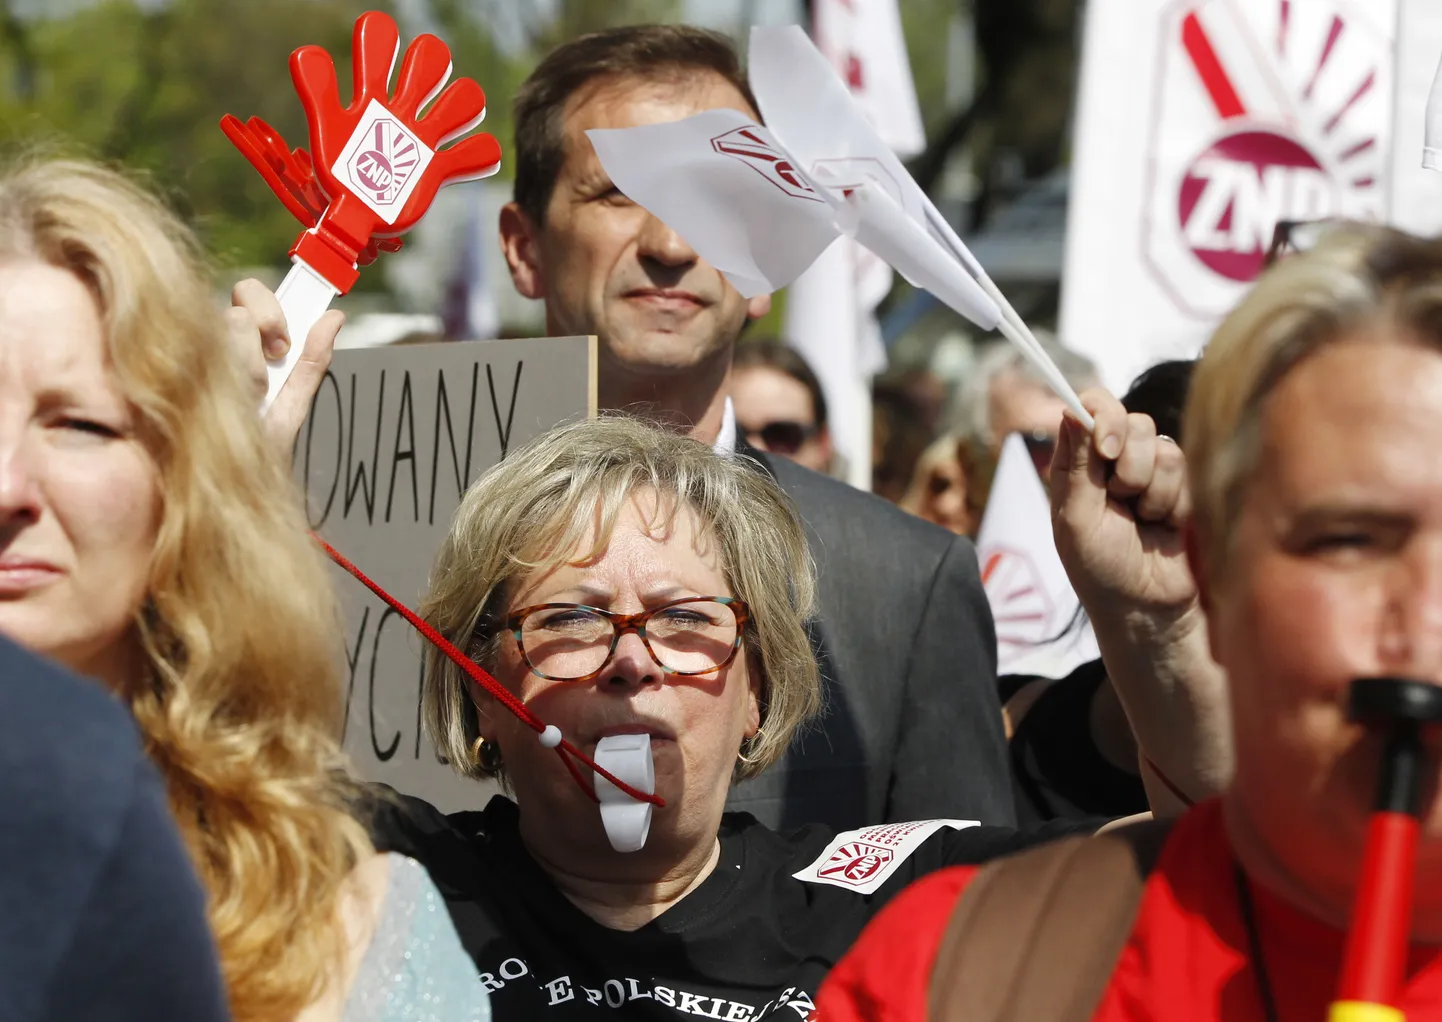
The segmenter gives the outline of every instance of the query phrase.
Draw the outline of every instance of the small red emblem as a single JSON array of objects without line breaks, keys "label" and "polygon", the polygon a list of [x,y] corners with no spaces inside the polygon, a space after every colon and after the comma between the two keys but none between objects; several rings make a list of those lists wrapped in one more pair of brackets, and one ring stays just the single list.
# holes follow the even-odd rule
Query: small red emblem
[{"label": "small red emblem", "polygon": [[792,196],[813,201],[822,201],[797,172],[787,156],[772,146],[753,128],[737,128],[711,139],[713,148],[716,152],[731,156],[749,165],[774,185]]},{"label": "small red emblem", "polygon": [[818,877],[824,877],[861,887],[893,859],[893,853],[891,849],[862,842],[850,842],[839,847],[818,871]]}]

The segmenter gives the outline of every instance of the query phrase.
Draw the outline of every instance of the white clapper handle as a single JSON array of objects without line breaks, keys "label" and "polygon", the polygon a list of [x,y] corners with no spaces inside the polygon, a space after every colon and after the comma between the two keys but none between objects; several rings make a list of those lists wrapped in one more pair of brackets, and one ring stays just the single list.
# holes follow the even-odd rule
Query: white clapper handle
[{"label": "white clapper handle", "polygon": [[275,293],[285,318],[290,347],[282,359],[267,360],[267,393],[261,406],[261,413],[265,414],[290,376],[299,360],[309,332],[339,292],[332,284],[301,259],[295,258],[291,269]]}]

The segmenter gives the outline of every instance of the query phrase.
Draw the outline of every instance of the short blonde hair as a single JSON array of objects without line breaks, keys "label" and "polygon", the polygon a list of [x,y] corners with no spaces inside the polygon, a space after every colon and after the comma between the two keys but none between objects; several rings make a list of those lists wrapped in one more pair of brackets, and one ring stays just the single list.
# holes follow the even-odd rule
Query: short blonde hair
[{"label": "short blonde hair", "polygon": [[1261,414],[1267,397],[1287,373],[1324,346],[1370,327],[1381,327],[1405,342],[1442,347],[1442,241],[1420,239],[1391,229],[1351,224],[1329,230],[1311,251],[1287,257],[1271,268],[1219,327],[1196,368],[1185,412],[1183,434],[1201,552],[1213,571],[1224,567],[1244,492],[1261,454]]},{"label": "short blonde hair", "polygon": [[[611,416],[556,427],[488,471],[466,493],[436,559],[422,613],[440,633],[489,669],[494,663],[505,602],[521,579],[562,564],[595,526],[594,554],[604,550],[624,504],[641,490],[657,493],[668,520],[684,508],[695,515],[703,534],[715,541],[727,584],[751,610],[742,640],[753,670],[761,671],[761,727],[738,766],[737,778],[753,777],[782,756],[796,730],[820,709],[819,672],[803,622],[813,610],[814,574],[800,519],[790,501],[760,466],[719,455],[692,439],[630,417]],[[474,778],[501,775],[500,764],[479,762],[474,750],[479,733],[467,675],[436,648],[428,649],[422,710],[431,739],[459,773]]]},{"label": "short blonde hair", "polygon": [[370,843],[347,809],[353,791],[341,778],[339,652],[344,644],[336,604],[322,557],[308,535],[297,491],[263,437],[254,394],[233,357],[195,238],[159,201],[117,173],[81,162],[25,162],[0,175],[0,260],[35,260],[69,271],[91,290],[101,313],[110,368],[135,414],[138,436],[158,467],[162,509],[145,599],[133,622],[147,655],[146,671],[125,698],[168,785],[170,804],[209,897],[209,912],[234,1019],[291,1018],[317,997],[342,960],[345,944],[336,913],[342,885]]}]

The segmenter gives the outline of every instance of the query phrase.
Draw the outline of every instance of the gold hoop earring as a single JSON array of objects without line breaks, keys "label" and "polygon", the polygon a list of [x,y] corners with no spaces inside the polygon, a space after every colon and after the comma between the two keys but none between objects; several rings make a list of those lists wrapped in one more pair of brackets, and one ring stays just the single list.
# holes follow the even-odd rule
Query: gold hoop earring
[{"label": "gold hoop earring", "polygon": [[[764,741],[764,730],[758,728],[755,735],[743,742],[742,750],[738,751],[737,759],[743,764],[750,766],[754,765],[759,761],[755,754],[756,747]],[[749,756],[746,751],[748,744],[752,752]]]},{"label": "gold hoop earring", "polygon": [[500,747],[495,743],[487,741],[484,737],[477,737],[471,747],[473,761],[483,771],[491,773],[497,772],[502,764]]}]

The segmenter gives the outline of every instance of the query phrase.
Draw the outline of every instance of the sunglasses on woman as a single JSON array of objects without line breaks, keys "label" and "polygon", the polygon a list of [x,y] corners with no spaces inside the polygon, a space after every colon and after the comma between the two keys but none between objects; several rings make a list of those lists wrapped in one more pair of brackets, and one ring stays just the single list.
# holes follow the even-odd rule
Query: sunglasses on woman
[{"label": "sunglasses on woman", "polygon": [[818,433],[819,427],[813,424],[782,420],[769,422],[758,428],[741,427],[742,431],[750,442],[754,444],[759,440],[767,451],[783,455],[792,455],[798,452],[804,444]]}]

